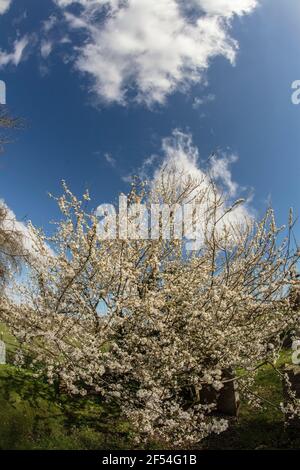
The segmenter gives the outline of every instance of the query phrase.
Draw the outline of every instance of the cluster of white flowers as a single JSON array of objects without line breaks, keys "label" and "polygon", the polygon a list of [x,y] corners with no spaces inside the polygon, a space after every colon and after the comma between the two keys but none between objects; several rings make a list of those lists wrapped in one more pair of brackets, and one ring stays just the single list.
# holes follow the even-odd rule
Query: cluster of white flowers
[{"label": "cluster of white flowers", "polygon": [[228,423],[213,413],[216,403],[203,403],[201,391],[210,386],[218,393],[228,378],[224,371],[239,370],[240,391],[254,400],[251,389],[256,369],[267,363],[273,363],[282,346],[282,332],[294,328],[299,314],[291,309],[288,299],[289,273],[298,260],[292,253],[288,237],[283,239],[282,232],[275,224],[273,212],[269,210],[261,221],[246,220],[241,224],[223,224],[222,219],[229,211],[222,197],[214,198],[197,182],[187,178],[178,191],[174,174],[165,175],[149,187],[134,185],[128,199],[130,205],[139,202],[149,204],[158,200],[170,204],[180,204],[191,198],[205,207],[202,245],[197,251],[186,252],[184,240],[119,240],[101,240],[97,233],[98,220],[95,215],[86,213],[87,193],[80,202],[64,184],[64,195],[57,200],[63,215],[52,238],[46,241],[54,252],[45,249],[45,239],[38,230],[31,227],[41,255],[28,260],[28,278],[22,286],[13,286],[20,291],[18,306],[7,299],[0,302],[0,319],[8,324],[21,345],[22,353],[18,358],[30,362],[37,373],[41,372],[49,381],[70,394],[99,394],[105,400],[116,403],[122,414],[130,420],[139,440],[159,439],[176,445],[197,442],[212,433],[220,433],[226,429]]}]

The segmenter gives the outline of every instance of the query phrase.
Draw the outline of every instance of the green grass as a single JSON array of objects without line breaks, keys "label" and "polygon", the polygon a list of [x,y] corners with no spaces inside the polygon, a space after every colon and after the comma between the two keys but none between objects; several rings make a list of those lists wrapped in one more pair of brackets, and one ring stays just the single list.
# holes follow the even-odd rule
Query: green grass
[{"label": "green grass", "polygon": [[[96,449],[106,448],[117,449],[130,448],[132,436],[128,424],[120,420],[117,408],[102,404],[99,399],[71,398],[65,395],[57,395],[55,389],[34,376],[32,372],[17,368],[9,364],[0,368],[0,450],[5,449]],[[4,325],[0,323],[0,337],[5,341],[7,348],[7,360],[10,364],[17,346],[17,342]]]},{"label": "green grass", "polygon": [[0,367],[0,449],[76,449],[129,448],[130,433],[128,424],[120,421],[117,411],[91,399],[70,399],[64,395],[57,396],[53,388],[36,379],[30,372],[23,371],[9,365]]},{"label": "green grass", "polygon": [[[121,421],[115,408],[105,405],[96,399],[70,398],[64,395],[56,395],[54,388],[35,378],[31,372],[22,370],[10,365],[0,366],[0,449],[128,449],[133,448],[132,435],[129,424]],[[233,421],[229,430],[219,436],[213,436],[201,443],[201,448],[212,449],[273,449],[300,448],[300,437],[285,430],[282,414],[271,406],[266,406],[265,410],[253,410],[247,404],[241,402],[239,421]],[[262,396],[276,404],[282,402],[282,388],[280,379],[271,366],[266,366],[259,370],[256,380],[256,388]],[[0,324],[0,330],[8,346],[8,358],[10,359],[16,347],[16,343],[4,326]],[[292,352],[286,351],[281,356],[278,367],[290,362]],[[151,444],[151,448],[155,448],[155,444]]]},{"label": "green grass", "polygon": [[[300,449],[300,434],[293,430],[286,429],[284,422],[284,417],[280,411],[270,405],[266,405],[262,410],[254,410],[242,401],[238,420],[233,421],[231,427],[224,433],[218,436],[213,436],[206,440],[203,447],[207,449]],[[282,384],[280,378],[271,366],[264,366],[258,371],[255,382],[255,390],[263,397],[277,406],[283,401]],[[291,351],[288,350],[283,352],[277,364],[278,369],[286,364],[291,363]]]}]

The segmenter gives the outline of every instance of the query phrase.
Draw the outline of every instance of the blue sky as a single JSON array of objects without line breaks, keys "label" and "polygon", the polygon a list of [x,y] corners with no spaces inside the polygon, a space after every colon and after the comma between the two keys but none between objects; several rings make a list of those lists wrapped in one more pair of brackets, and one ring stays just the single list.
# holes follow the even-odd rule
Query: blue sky
[{"label": "blue sky", "polygon": [[[166,12],[133,9],[137,0],[132,0],[132,15],[126,18],[129,23],[114,29],[114,18],[124,6],[118,5],[118,0],[90,0],[91,11],[84,1],[58,0],[0,0],[0,78],[7,84],[7,103],[10,109],[27,120],[27,128],[18,133],[16,141],[7,147],[0,160],[0,195],[20,220],[27,218],[37,225],[49,228],[48,222],[57,216],[55,204],[47,197],[47,192],[59,194],[61,180],[65,179],[73,191],[79,194],[89,187],[94,205],[115,200],[119,192],[128,189],[127,176],[138,171],[149,156],[158,155],[153,164],[159,164],[163,158],[162,141],[177,128],[192,136],[193,143],[199,150],[201,167],[212,151],[221,157],[236,155],[239,160],[230,166],[230,178],[239,185],[238,193],[253,193],[252,206],[260,213],[271,199],[280,223],[285,223],[290,205],[299,215],[300,139],[300,107],[291,103],[291,83],[300,78],[299,32],[300,5],[298,0],[262,0],[255,5],[255,0],[191,0],[191,9],[180,13],[180,21],[186,26],[191,18],[216,19],[221,25],[203,23],[200,36],[194,35],[194,29],[171,48],[164,41],[175,32],[168,29],[165,35],[157,36],[153,18]],[[124,53],[122,28],[134,29],[137,15],[145,18],[145,28],[154,29],[142,46],[145,51],[141,62]],[[193,63],[193,71],[183,62],[180,80],[176,81],[174,63],[183,59],[182,43],[190,46],[189,63]],[[159,56],[151,50],[156,39],[166,51]],[[230,61],[231,47],[237,48],[234,65]],[[16,44],[25,39],[21,53],[17,57]],[[120,88],[115,85],[116,70],[122,80]],[[135,38],[134,51],[139,50],[139,34]],[[159,75],[165,67],[170,67],[168,74]],[[149,0],[138,0],[146,6]],[[169,26],[166,21],[159,24]]]}]

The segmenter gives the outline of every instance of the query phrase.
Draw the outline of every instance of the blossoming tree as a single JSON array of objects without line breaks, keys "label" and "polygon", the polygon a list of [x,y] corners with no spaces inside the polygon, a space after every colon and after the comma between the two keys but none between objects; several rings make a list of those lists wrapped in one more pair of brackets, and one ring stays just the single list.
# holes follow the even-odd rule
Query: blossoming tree
[{"label": "blossoming tree", "polygon": [[[194,443],[214,432],[219,433],[228,427],[226,420],[214,413],[215,400],[205,404],[202,392],[207,386],[219,393],[227,380],[238,380],[240,393],[248,400],[257,402],[261,399],[253,391],[253,379],[258,368],[268,363],[273,365],[282,348],[282,332],[290,330],[298,319],[298,313],[291,309],[288,300],[289,273],[297,261],[297,254],[292,251],[289,234],[293,220],[285,238],[282,234],[283,229],[276,226],[273,211],[269,210],[259,222],[250,217],[237,217],[241,201],[229,205],[212,179],[197,180],[168,168],[161,172],[151,184],[134,184],[128,198],[129,224],[141,224],[136,219],[136,209],[142,204],[149,209],[152,204],[165,204],[169,206],[170,237],[163,237],[161,231],[157,237],[118,237],[120,225],[124,222],[121,216],[117,217],[117,236],[113,237],[107,224],[107,237],[100,236],[99,221],[95,211],[87,211],[89,195],[85,194],[82,201],[77,199],[64,184],[64,195],[57,199],[62,216],[51,239],[31,226],[36,252],[28,261],[28,277],[23,285],[13,286],[19,290],[19,304],[12,306],[9,298],[1,303],[0,318],[8,324],[21,345],[19,359],[29,361],[36,372],[44,373],[48,380],[70,394],[98,394],[105,400],[116,404],[122,413],[132,424],[140,441],[154,439],[171,442],[175,445]],[[187,250],[188,231],[182,237],[174,236],[175,208],[192,203],[192,226],[196,225],[197,246]],[[240,371],[229,378],[223,371]],[[161,230],[165,221],[158,219]]]}]

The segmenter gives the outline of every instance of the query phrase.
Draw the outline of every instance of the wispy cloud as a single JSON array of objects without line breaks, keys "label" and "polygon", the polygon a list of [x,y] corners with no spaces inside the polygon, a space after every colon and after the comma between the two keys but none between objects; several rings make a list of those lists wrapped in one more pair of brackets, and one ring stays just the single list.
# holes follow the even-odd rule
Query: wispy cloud
[{"label": "wispy cloud", "polygon": [[[162,147],[161,156],[145,160],[151,162],[151,167],[149,164],[147,178],[156,180],[162,172],[171,168],[184,178],[189,177],[196,181],[203,183],[210,187],[210,181],[213,180],[217,185],[217,189],[220,196],[230,204],[245,195],[246,188],[242,187],[234,180],[231,170],[231,165],[238,161],[237,155],[220,152],[219,156],[213,154],[207,161],[201,160],[198,149],[193,143],[192,135],[176,128],[170,137],[162,139]],[[249,206],[253,196],[252,191],[249,197],[245,197],[246,201],[245,205],[237,207],[230,216],[240,220],[251,217],[254,211]],[[145,172],[147,165],[143,165],[144,177],[147,176]]]},{"label": "wispy cloud", "polygon": [[52,42],[48,40],[45,40],[41,42],[41,54],[44,59],[49,58],[47,57],[51,54],[53,46]]},{"label": "wispy cloud", "polygon": [[[213,207],[217,195],[217,200],[224,201],[219,210],[220,221],[217,227],[217,232],[221,235],[226,227],[233,237],[237,226],[241,227],[248,223],[254,217],[254,211],[250,205],[253,194],[249,198],[245,198],[244,205],[236,202],[243,200],[240,195],[245,192],[245,188],[240,187],[233,179],[230,169],[230,165],[238,160],[236,156],[229,156],[222,154],[218,160],[216,157],[209,158],[209,162],[206,166],[201,162],[198,150],[193,144],[192,136],[179,130],[174,130],[172,136],[164,139],[162,144],[163,158],[160,166],[156,169],[153,179],[159,183],[163,172],[165,173],[169,168],[178,174],[177,181],[179,194],[185,185],[187,178],[191,178],[195,184],[199,186],[206,195],[203,201],[203,207],[200,213],[207,214],[207,207]],[[203,224],[200,219],[199,232],[195,238],[202,239],[202,232],[205,228],[206,220],[203,215]],[[211,180],[215,183],[213,191]],[[195,189],[196,194],[199,189]]]},{"label": "wispy cloud", "polygon": [[24,36],[24,37],[15,41],[13,46],[13,50],[10,52],[4,51],[0,49],[0,68],[4,67],[10,64],[17,66],[19,65],[19,64],[22,60],[24,52],[29,43],[29,39],[28,36]]},{"label": "wispy cloud", "polygon": [[197,109],[204,105],[214,101],[216,98],[214,94],[209,94],[201,97],[198,97],[194,98],[193,104],[193,108],[196,109]]},{"label": "wispy cloud", "polygon": [[45,22],[44,20],[43,27],[43,31],[47,33],[48,33],[54,28],[58,21],[56,16],[55,15],[51,15]]},{"label": "wispy cloud", "polygon": [[[247,227],[253,220],[255,216],[255,212],[251,206],[253,193],[248,197],[244,197],[245,189],[235,182],[232,176],[230,165],[237,161],[237,157],[221,153],[219,158],[213,156],[205,162],[200,159],[199,151],[193,143],[191,134],[175,129],[172,135],[162,140],[162,148],[159,156],[150,156],[136,173],[149,181],[149,187],[153,192],[154,200],[160,200],[161,191],[167,195],[171,204],[183,195],[188,185],[191,189],[185,199],[181,199],[181,204],[185,204],[195,200],[197,204],[197,223],[187,238],[192,241],[186,248],[192,250],[200,248],[205,235],[211,230],[216,230],[216,235],[222,239],[226,233],[226,239],[234,241],[239,229]],[[216,209],[216,225],[214,225],[212,214]],[[128,176],[122,179],[126,182],[131,182],[132,178]]]},{"label": "wispy cloud", "polygon": [[[17,233],[21,238],[21,242],[23,247],[24,253],[32,256],[36,256],[37,254],[38,241],[35,236],[30,229],[27,224],[22,221],[17,220],[15,213],[9,208],[3,199],[0,199],[0,207],[4,207],[7,214],[5,218],[2,222],[1,228],[8,231]],[[53,252],[48,245],[44,245],[46,252],[52,256]]]},{"label": "wispy cloud", "polygon": [[104,156],[104,158],[108,164],[112,167],[115,167],[116,165],[116,161],[112,156],[110,153],[105,153]]}]

